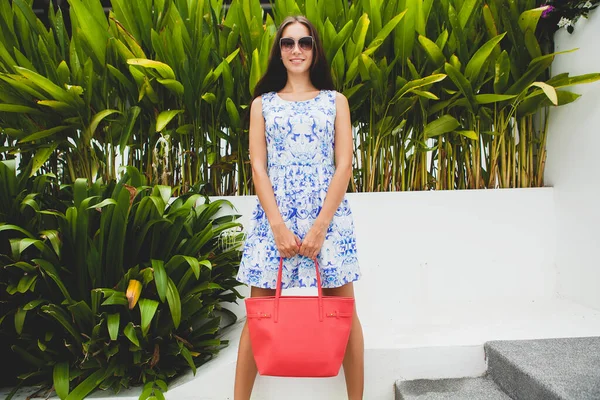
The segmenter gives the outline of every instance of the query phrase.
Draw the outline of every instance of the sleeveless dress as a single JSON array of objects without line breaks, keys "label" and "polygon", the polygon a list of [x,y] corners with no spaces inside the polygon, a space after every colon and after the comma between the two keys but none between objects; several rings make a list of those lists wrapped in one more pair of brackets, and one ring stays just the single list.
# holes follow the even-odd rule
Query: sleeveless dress
[{"label": "sleeveless dress", "polygon": [[[273,92],[262,94],[262,111],[265,122],[268,174],[271,181],[278,207],[286,226],[302,240],[311,228],[323,205],[334,171],[334,125],[336,114],[336,91],[320,91],[315,98],[304,101],[286,101]],[[347,200],[344,196],[327,230],[325,241],[317,258],[320,268],[322,287],[327,288],[338,287],[360,278],[353,219]],[[266,215],[258,199],[250,221],[239,270],[236,279],[251,286],[274,289],[276,285],[280,256]],[[283,259],[282,288],[299,287],[316,287],[317,283],[314,262],[309,258],[299,255]]]}]

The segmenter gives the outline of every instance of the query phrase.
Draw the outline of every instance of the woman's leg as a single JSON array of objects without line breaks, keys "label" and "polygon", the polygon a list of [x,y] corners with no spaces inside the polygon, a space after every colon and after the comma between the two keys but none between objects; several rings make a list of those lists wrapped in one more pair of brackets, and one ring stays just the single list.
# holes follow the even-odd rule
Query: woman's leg
[{"label": "woman's leg", "polygon": [[[348,343],[345,355],[343,362],[343,366],[348,396],[348,400],[362,400],[364,388],[364,341],[362,329],[355,307],[354,312],[352,325]],[[354,297],[353,283],[349,283],[341,287],[335,288],[324,288],[322,293],[326,296]]]},{"label": "woman's leg", "polygon": [[[240,339],[236,369],[234,389],[234,400],[249,400],[250,398],[257,373],[257,369],[252,351],[247,321],[245,322]],[[275,289],[266,289],[255,287],[251,287],[251,292],[250,297],[254,297],[275,296]]]}]

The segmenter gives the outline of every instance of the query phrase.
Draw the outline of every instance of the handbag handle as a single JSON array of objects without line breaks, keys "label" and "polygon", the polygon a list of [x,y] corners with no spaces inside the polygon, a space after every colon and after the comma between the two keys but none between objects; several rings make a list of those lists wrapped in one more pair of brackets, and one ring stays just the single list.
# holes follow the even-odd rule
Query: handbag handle
[{"label": "handbag handle", "polygon": [[[278,317],[279,303],[281,295],[282,278],[283,262],[283,257],[280,257],[280,262],[278,272],[275,301],[274,318],[274,322],[277,323],[278,321]],[[317,260],[313,259],[315,265],[317,284],[318,294],[319,316],[319,321],[323,321],[323,314],[324,316],[323,307],[323,302],[322,289],[319,268]]]}]

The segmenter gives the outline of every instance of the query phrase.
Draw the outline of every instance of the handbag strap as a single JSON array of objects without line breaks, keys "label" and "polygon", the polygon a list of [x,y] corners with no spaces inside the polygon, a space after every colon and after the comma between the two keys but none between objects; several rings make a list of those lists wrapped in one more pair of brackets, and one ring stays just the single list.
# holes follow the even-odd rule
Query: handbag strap
[{"label": "handbag strap", "polygon": [[[278,272],[275,301],[274,318],[274,322],[278,322],[279,301],[281,296],[282,286],[283,257],[280,257],[280,262]],[[323,321],[323,300],[321,280],[320,275],[318,262],[315,257],[313,260],[315,265],[317,284],[318,293],[319,317],[319,321]]]}]

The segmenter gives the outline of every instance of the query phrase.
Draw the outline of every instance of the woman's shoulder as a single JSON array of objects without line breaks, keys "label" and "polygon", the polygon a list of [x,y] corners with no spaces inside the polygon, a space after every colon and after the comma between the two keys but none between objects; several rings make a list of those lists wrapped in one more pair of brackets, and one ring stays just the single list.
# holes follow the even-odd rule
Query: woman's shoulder
[{"label": "woman's shoulder", "polygon": [[342,93],[335,90],[323,90],[322,93],[324,93],[327,98],[336,106],[336,108],[340,106],[348,105],[348,101],[345,95]]},{"label": "woman's shoulder", "polygon": [[325,94],[329,97],[333,99],[338,100],[343,98],[344,99],[346,98],[345,95],[338,91],[334,89],[325,89],[320,91]]},{"label": "woman's shoulder", "polygon": [[262,94],[255,97],[251,104],[251,107],[255,106],[256,107],[261,107],[267,103],[272,100],[276,92],[272,91],[271,92],[267,92]]},{"label": "woman's shoulder", "polygon": [[276,92],[274,91],[270,91],[265,93],[264,93],[260,96],[263,100],[267,100],[273,98],[275,96]]}]

